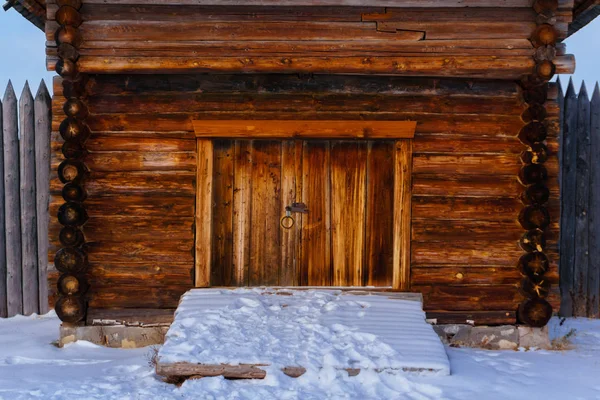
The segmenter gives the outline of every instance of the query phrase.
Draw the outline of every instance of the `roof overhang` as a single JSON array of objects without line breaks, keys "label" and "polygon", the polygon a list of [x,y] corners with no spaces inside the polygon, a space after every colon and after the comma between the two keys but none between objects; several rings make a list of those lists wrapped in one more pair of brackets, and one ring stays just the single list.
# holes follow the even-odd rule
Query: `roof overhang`
[{"label": "roof overhang", "polygon": [[597,17],[600,13],[600,0],[585,0],[576,2],[575,7],[573,13],[573,21],[569,26],[568,37],[575,33],[588,24]]},{"label": "roof overhang", "polygon": [[12,8],[17,11],[44,32],[46,19],[46,7],[45,0],[8,0],[3,6],[3,10],[7,11]]}]

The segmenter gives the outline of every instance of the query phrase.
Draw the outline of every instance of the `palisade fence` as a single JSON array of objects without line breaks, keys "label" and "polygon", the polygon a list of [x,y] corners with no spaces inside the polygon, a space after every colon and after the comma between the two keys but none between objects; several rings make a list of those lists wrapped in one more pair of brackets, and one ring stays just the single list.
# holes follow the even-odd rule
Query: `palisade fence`
[{"label": "palisade fence", "polygon": [[559,81],[559,103],[561,110],[561,152],[560,156],[561,208],[560,263],[561,315],[600,318],[600,138],[600,90],[597,82],[591,100],[584,82],[577,94],[571,79],[564,95]]},{"label": "palisade fence", "polygon": [[48,263],[48,223],[51,117],[51,98],[43,80],[34,99],[27,82],[18,101],[10,81],[0,105],[0,125],[2,129],[0,140],[0,318],[20,314],[44,313],[48,311],[47,267]]}]

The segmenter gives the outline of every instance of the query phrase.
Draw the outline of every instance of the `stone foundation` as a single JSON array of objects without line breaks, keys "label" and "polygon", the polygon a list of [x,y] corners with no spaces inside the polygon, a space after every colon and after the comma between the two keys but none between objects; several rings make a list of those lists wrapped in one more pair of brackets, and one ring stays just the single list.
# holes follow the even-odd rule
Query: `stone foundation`
[{"label": "stone foundation", "polygon": [[443,343],[455,347],[461,347],[480,348],[492,350],[516,350],[520,348],[525,348],[550,349],[551,345],[547,327],[541,328],[535,328],[509,325],[499,326],[444,325],[434,325],[433,328],[440,337]]},{"label": "stone foundation", "polygon": [[[500,326],[482,326],[456,325],[433,325],[434,329],[444,344],[455,347],[461,347],[480,348],[492,350],[515,350],[522,348],[550,349],[551,345],[547,327],[541,328],[534,328],[510,325]],[[80,340],[84,340],[103,346],[117,348],[138,348],[153,345],[163,344],[165,335],[169,327],[168,325],[148,326],[107,325],[89,326],[71,326],[64,324],[60,326],[60,346]]]},{"label": "stone foundation", "polygon": [[78,340],[83,340],[107,347],[120,348],[138,348],[153,345],[162,344],[169,326],[129,326],[123,325],[101,326],[69,326],[63,323],[60,328],[60,334],[59,345],[60,347]]}]

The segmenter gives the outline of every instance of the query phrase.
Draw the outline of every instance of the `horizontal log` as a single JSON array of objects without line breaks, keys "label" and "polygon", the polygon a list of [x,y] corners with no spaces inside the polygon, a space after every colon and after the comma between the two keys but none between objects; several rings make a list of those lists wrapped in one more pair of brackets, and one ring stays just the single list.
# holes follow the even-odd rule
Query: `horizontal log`
[{"label": "horizontal log", "polygon": [[[413,241],[411,247],[412,254],[411,261],[413,266],[456,265],[484,265],[492,262],[496,265],[509,266],[515,267],[519,257],[523,255],[523,251],[519,246],[518,241],[487,241],[483,240],[479,241],[469,241],[466,236],[462,241],[457,240],[444,242],[421,242]],[[557,259],[556,241],[548,242],[547,251],[548,256],[552,261]]]},{"label": "horizontal log", "polygon": [[[335,6],[322,7],[298,6],[294,7],[254,6],[241,5],[234,7],[228,7],[189,5],[185,7],[174,5],[151,4],[130,6],[114,4],[93,4],[85,3],[80,11],[85,21],[96,20],[125,21],[129,20],[160,21],[171,21],[175,22],[192,21],[303,21],[362,22],[362,14],[367,13],[384,12],[382,7],[359,7]],[[48,18],[52,21],[53,17],[49,12]]]},{"label": "horizontal log", "polygon": [[516,176],[496,176],[491,181],[489,176],[479,175],[457,176],[453,174],[420,174],[413,176],[413,185],[412,192],[413,196],[438,196],[461,197],[492,197],[515,198],[522,188],[518,181]]},{"label": "horizontal log", "polygon": [[424,310],[473,311],[501,311],[515,309],[523,297],[518,290],[518,285],[508,284],[510,285],[449,285],[445,286],[439,285],[432,286],[428,285],[416,285],[410,288],[413,291],[417,291],[422,293],[424,297]]},{"label": "horizontal log", "polygon": [[127,262],[168,263],[190,263],[192,266],[194,258],[192,254],[192,250],[194,246],[194,242],[193,238],[185,240],[164,240],[159,237],[155,237],[154,239],[141,241],[129,240],[102,241],[86,242],[84,247],[88,254],[90,265],[110,262],[120,263]]},{"label": "horizontal log", "polygon": [[494,325],[514,325],[516,322],[516,313],[514,310],[502,311],[453,311],[431,310],[426,312],[427,320],[434,320],[438,324],[469,324],[477,326]]},{"label": "horizontal log", "polygon": [[420,219],[458,220],[495,221],[514,221],[523,205],[515,198],[480,198],[474,197],[458,198],[450,197],[443,195],[439,197],[419,196],[413,193],[412,204],[412,215],[413,221]]},{"label": "horizontal log", "polygon": [[[194,215],[192,214],[185,218],[174,218],[167,214],[161,217],[153,217],[131,216],[127,217],[113,216],[99,216],[92,214],[85,226],[85,237],[87,242],[102,241],[132,241],[137,240],[141,241],[159,238],[166,240],[193,240],[194,236],[192,229]],[[55,226],[50,231],[51,237],[57,237],[58,233]]]},{"label": "horizontal log", "polygon": [[517,284],[521,281],[522,276],[516,268],[504,266],[496,267],[480,267],[476,266],[462,267],[453,266],[451,267],[415,267],[411,268],[411,285],[446,284],[488,285],[501,284]]},{"label": "horizontal log", "polygon": [[412,240],[419,241],[451,241],[455,239],[468,238],[474,241],[485,240],[493,241],[494,240],[519,240],[522,233],[522,229],[514,217],[514,221],[508,222],[503,222],[479,221],[475,220],[467,221],[444,220],[440,221],[432,220],[423,220],[417,219],[412,221]]},{"label": "horizontal log", "polygon": [[86,318],[86,324],[89,325],[100,324],[100,321],[115,321],[119,324],[132,325],[143,325],[166,324],[171,324],[173,320],[173,315],[176,309],[123,309],[101,308],[88,308]]},{"label": "horizontal log", "polygon": [[[118,132],[131,131],[168,132],[190,138],[194,135],[184,136],[183,132],[193,132],[192,120],[271,120],[275,119],[290,120],[363,120],[367,121],[378,120],[407,120],[418,121],[416,133],[438,133],[443,132],[451,134],[476,133],[484,137],[511,132],[518,132],[523,125],[518,115],[499,116],[495,115],[451,114],[404,113],[399,111],[374,113],[368,112],[319,112],[306,113],[284,112],[246,112],[242,113],[228,112],[182,113],[177,114],[117,115],[104,114],[90,115],[86,121],[92,131],[113,131]],[[53,130],[57,130],[57,122],[53,119]]]},{"label": "horizontal log", "polygon": [[[143,193],[138,195],[130,193],[126,193],[118,195],[109,195],[97,193],[92,197],[87,199],[85,203],[86,207],[92,218],[108,216],[116,216],[137,218],[142,217],[168,217],[173,219],[186,218],[193,218],[194,214],[194,196],[180,196],[167,194],[163,196],[157,195],[145,196]],[[59,204],[53,202],[50,206],[50,215],[55,215],[55,210],[57,211]]]},{"label": "horizontal log", "polygon": [[[522,203],[515,198],[485,198],[469,197],[459,198],[445,197],[413,196],[412,203],[412,212],[413,224],[416,224],[418,220],[424,220],[426,224],[429,220],[433,224],[437,221],[448,221],[452,224],[454,220],[464,222],[471,221],[478,222],[483,224],[487,222],[502,222],[510,224],[516,223],[518,213],[523,207]],[[552,234],[557,231],[556,226],[559,213],[559,203],[558,198],[554,198],[548,206],[551,216],[553,216],[553,229]]]},{"label": "horizontal log", "polygon": [[169,309],[177,308],[180,297],[187,291],[192,288],[192,285],[164,285],[160,287],[145,287],[142,285],[137,284],[126,286],[96,287],[92,285],[89,292],[89,301],[88,306],[91,308],[146,308]]},{"label": "horizontal log", "polygon": [[144,171],[196,171],[196,152],[131,152],[117,151],[115,152],[95,152],[91,153],[86,157],[85,162],[87,166],[91,171],[104,172]]},{"label": "horizontal log", "polygon": [[140,263],[135,263],[119,264],[107,262],[100,265],[95,265],[87,275],[90,284],[98,289],[118,286],[137,285],[142,281],[144,287],[155,287],[159,288],[164,286],[181,285],[193,285],[193,264],[173,264],[175,263],[155,265]]},{"label": "horizontal log", "polygon": [[[386,95],[421,95],[440,96],[449,95],[459,96],[463,95],[501,98],[518,96],[519,91],[515,82],[495,81],[468,81],[448,79],[412,78],[385,76],[349,76],[327,75],[304,76],[298,75],[232,75],[228,74],[210,75],[202,74],[154,75],[96,75],[89,78],[87,89],[90,96],[103,95],[109,93],[114,95],[133,94],[137,95],[166,92],[183,94],[191,92],[204,93],[241,93],[254,94],[259,93],[282,94],[319,94],[348,94],[365,95],[369,94]],[[61,78],[57,77],[54,83],[55,94],[62,93]]]},{"label": "horizontal log", "polygon": [[290,138],[309,139],[410,139],[414,137],[417,122],[411,121],[336,121],[272,120],[253,121],[227,120],[214,121],[200,120],[193,120],[196,137],[201,138],[275,138],[286,139]]},{"label": "horizontal log", "polygon": [[[86,41],[78,53],[88,57],[151,57],[159,54],[170,57],[184,57],[193,54],[202,57],[218,54],[225,56],[283,56],[302,55],[306,56],[331,55],[340,56],[365,55],[392,55],[443,54],[461,56],[475,55],[516,56],[533,56],[534,51],[529,40],[519,39],[487,40],[475,39],[466,40],[457,39],[453,40],[394,41],[386,40],[372,40],[365,42],[335,40],[317,41],[307,41],[303,40],[282,42],[246,41],[155,41],[151,42],[97,41]],[[47,56],[55,58],[59,51],[54,47],[47,47],[46,52]]]},{"label": "horizontal log", "polygon": [[[516,21],[465,18],[460,21],[440,21],[424,15],[420,21],[363,21],[359,22],[311,21],[230,21],[200,21],[156,21],[135,19],[124,21],[102,20],[90,20],[80,27],[82,36],[88,40],[101,41],[113,41],[162,40],[165,36],[160,34],[168,28],[170,41],[196,41],[200,40],[217,41],[239,40],[244,41],[330,40],[359,41],[369,40],[412,41],[427,39],[436,40],[469,39],[511,39],[528,37],[537,26],[532,18],[526,18]],[[558,30],[566,32],[566,25],[562,21],[556,26]],[[48,40],[54,39],[49,35]]]},{"label": "horizontal log", "polygon": [[475,174],[480,175],[505,175],[516,174],[519,172],[520,164],[518,157],[514,155],[478,155],[464,156],[429,154],[418,154],[413,157],[413,174],[444,173],[462,175],[471,175]]},{"label": "horizontal log", "polygon": [[[85,144],[86,149],[92,152],[129,151],[134,152],[196,152],[196,141],[193,137],[185,138],[177,137],[177,133],[143,132],[99,132],[95,131]],[[56,153],[60,153],[64,144],[63,140],[57,132],[53,132],[51,136],[51,148]]]},{"label": "horizontal log", "polygon": [[454,155],[468,155],[476,153],[483,153],[508,154],[519,155],[523,150],[523,146],[519,141],[514,138],[514,134],[507,137],[498,136],[481,138],[479,135],[451,135],[443,133],[438,133],[432,134],[422,133],[416,135],[413,142],[413,150],[415,154],[442,153],[450,153]]},{"label": "horizontal log", "polygon": [[569,55],[556,56],[553,62],[556,68],[556,74],[574,74],[576,67],[576,61],[574,55],[567,54]]},{"label": "horizontal log", "polygon": [[[92,172],[86,184],[86,189],[88,193],[88,199],[92,199],[98,195],[133,195],[156,196],[180,196],[185,197],[189,196],[194,197],[195,193],[194,187],[195,173],[183,171],[164,172],[160,171],[148,171],[144,172]],[[51,174],[51,192],[55,194],[60,193],[62,186],[57,179],[53,179]]]},{"label": "horizontal log", "polygon": [[349,74],[386,74],[412,76],[456,77],[514,79],[519,79],[533,69],[534,61],[531,57],[523,56],[516,57],[474,56],[435,56],[394,57],[278,57],[158,57],[114,57],[110,58],[82,56],[77,64],[81,73],[91,74],[98,73],[142,73],[146,72],[161,73],[208,72],[269,73],[326,73]]},{"label": "horizontal log", "polygon": [[[411,285],[447,284],[460,285],[484,285],[507,284],[518,284],[523,278],[518,269],[513,266],[491,266],[487,265],[483,266],[473,265],[475,266],[447,266],[441,267],[433,266],[415,267],[411,268]],[[547,272],[544,278],[553,284],[558,284],[558,265],[555,263],[551,265],[551,270]]]},{"label": "horizontal log", "polygon": [[219,93],[197,93],[179,93],[137,94],[133,96],[115,95],[106,95],[92,96],[88,98],[89,106],[95,112],[105,114],[135,114],[197,112],[213,111],[240,112],[247,111],[254,112],[285,111],[308,112],[353,111],[386,112],[402,111],[403,113],[416,112],[446,114],[487,114],[508,115],[521,114],[525,107],[516,96],[512,98],[494,98],[493,101],[483,102],[478,97],[421,95],[411,94],[395,95],[335,94],[280,94],[258,93],[253,94]]},{"label": "horizontal log", "polygon": [[[401,3],[395,0],[375,0],[370,2],[371,7],[384,7],[409,8],[421,7],[430,8],[447,8],[480,7],[487,8],[491,7],[512,8],[528,8],[532,7],[532,0],[505,0],[501,2],[489,0],[405,0]],[[159,4],[170,5],[189,5],[238,6],[258,5],[263,6],[301,6],[306,5],[306,0],[192,0],[164,0]],[[317,6],[363,6],[364,0],[314,0],[309,4]],[[157,4],[157,0],[113,0],[112,4],[129,4],[144,5]],[[573,0],[559,0],[559,9],[573,9]],[[85,4],[104,4],[104,0],[88,0]]]}]

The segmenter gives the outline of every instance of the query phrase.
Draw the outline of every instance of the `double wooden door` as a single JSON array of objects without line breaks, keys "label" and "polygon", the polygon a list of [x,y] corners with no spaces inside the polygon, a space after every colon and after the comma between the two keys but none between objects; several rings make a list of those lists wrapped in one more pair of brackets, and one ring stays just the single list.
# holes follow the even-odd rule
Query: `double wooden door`
[{"label": "double wooden door", "polygon": [[[407,288],[410,259],[410,185],[411,140],[296,140],[198,139],[198,164],[196,238],[196,286],[367,286]],[[306,205],[308,213],[291,213],[295,224],[287,230],[281,223],[287,205],[300,202]]]}]

